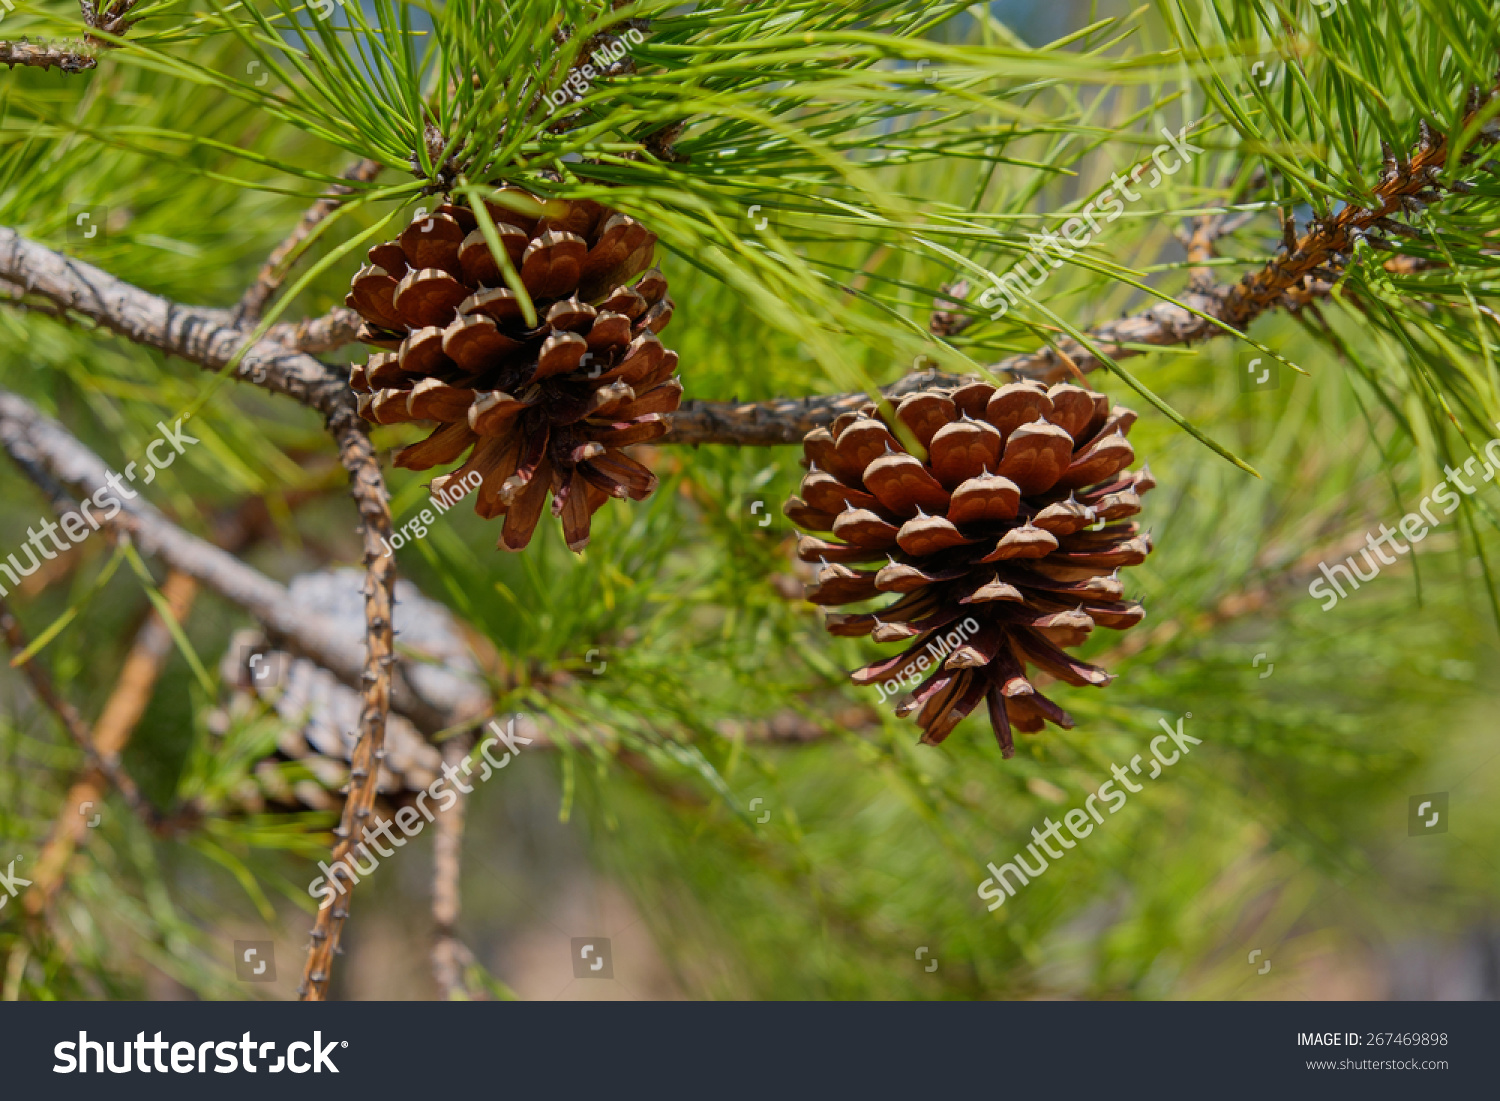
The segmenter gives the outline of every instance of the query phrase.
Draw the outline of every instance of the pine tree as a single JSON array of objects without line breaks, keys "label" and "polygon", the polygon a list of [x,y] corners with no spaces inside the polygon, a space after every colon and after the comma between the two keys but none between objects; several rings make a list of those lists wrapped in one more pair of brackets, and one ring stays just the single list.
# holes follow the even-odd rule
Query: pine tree
[{"label": "pine tree", "polygon": [[[1153,7],[1053,5],[1054,40],[989,6],[892,0],[687,6],[650,0],[248,3],[18,1],[0,16],[5,112],[0,161],[1,622],[12,656],[0,741],[0,861],[29,882],[0,908],[0,997],[132,998],[175,984],[203,998],[351,996],[368,970],[412,976],[409,996],[513,997],[503,948],[542,879],[518,854],[543,802],[646,919],[678,990],[693,997],[1255,996],[1247,948],[1278,954],[1275,996],[1310,996],[1312,954],[1478,924],[1497,901],[1488,855],[1487,682],[1499,613],[1491,441],[1500,436],[1495,287],[1500,29],[1484,4],[1162,0]],[[1027,644],[993,667],[1003,631],[989,629],[905,707],[868,681],[917,638],[870,597],[943,586],[942,615],[985,586]],[[1049,567],[981,578],[952,546],[894,534],[952,504],[968,478],[1006,545],[1062,546]],[[370,872],[369,825],[391,820],[447,775],[474,786]],[[1035,831],[1093,798],[1113,772],[1130,801],[1090,812],[1014,894],[994,886],[994,866],[1039,860]],[[1405,855],[1407,797],[1432,791],[1469,817],[1463,844]],[[234,940],[274,940],[283,951],[276,985],[242,985],[232,965]],[[380,954],[372,930],[399,920],[428,928]],[[841,466],[841,437],[854,428],[885,446]],[[402,886],[430,875],[430,913]],[[1135,409],[1128,445],[1105,423]],[[943,513],[960,541],[977,520]]]}]

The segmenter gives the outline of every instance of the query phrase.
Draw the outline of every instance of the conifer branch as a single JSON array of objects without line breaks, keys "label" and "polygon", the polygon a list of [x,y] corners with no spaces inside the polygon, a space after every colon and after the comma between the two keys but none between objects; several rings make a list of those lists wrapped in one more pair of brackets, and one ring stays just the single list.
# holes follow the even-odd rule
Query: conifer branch
[{"label": "conifer branch", "polygon": [[[341,198],[354,192],[356,188],[343,184],[330,185],[328,195],[315,201],[291,232],[272,252],[261,267],[253,283],[245,292],[233,314],[235,324],[241,326],[259,320],[266,305],[282,284],[289,270],[282,268],[289,257],[307,238],[320,223],[338,208]],[[370,159],[361,159],[342,173],[342,178],[353,182],[368,183],[375,179],[383,165]]]},{"label": "conifer branch", "polygon": [[[354,484],[353,494],[361,514],[366,576],[365,590],[366,654],[363,674],[363,701],[358,739],[352,756],[348,791],[330,863],[335,865],[349,854],[373,809],[384,750],[385,727],[392,700],[392,667],[395,663],[393,618],[395,557],[383,553],[382,539],[388,540],[393,532],[387,498],[374,450],[361,424],[353,420],[337,431],[340,457]],[[302,1000],[324,1001],[353,886],[352,882],[334,903],[318,913],[299,991]]]},{"label": "conifer branch", "polygon": [[[460,891],[462,844],[465,824],[465,803],[461,800],[436,816],[433,858],[433,890],[431,907],[434,929],[431,959],[434,979],[445,1000],[468,1000],[469,996],[462,976],[469,952],[457,938],[455,928],[460,912]],[[468,751],[467,738],[451,738],[441,746],[445,764],[456,767],[463,761]]]},{"label": "conifer branch", "polygon": [[326,314],[297,322],[273,325],[267,332],[266,337],[297,351],[314,354],[331,352],[357,341],[362,319],[356,312],[345,307],[337,307]]},{"label": "conifer branch", "polygon": [[216,372],[241,355],[233,377],[291,397],[323,414],[329,421],[358,420],[354,399],[341,373],[275,341],[265,338],[246,348],[246,334],[233,325],[228,311],[183,305],[141,289],[80,260],[70,258],[27,239],[8,227],[0,227],[0,278],[53,306],[86,318],[137,343],[183,359]]},{"label": "conifer branch", "polygon": [[75,74],[95,68],[97,64],[96,58],[71,46],[82,46],[82,43],[72,44],[63,43],[55,44],[31,43],[24,38],[18,42],[0,41],[0,63],[13,68],[18,65],[41,68],[45,70],[55,67],[64,73]]},{"label": "conifer branch", "polygon": [[[395,662],[392,611],[395,563],[383,550],[393,531],[388,500],[377,458],[348,386],[338,373],[309,356],[264,339],[245,349],[246,338],[225,311],[187,308],[123,282],[90,265],[62,256],[22,237],[10,228],[0,228],[0,276],[63,308],[86,316],[131,339],[184,358],[211,370],[223,369],[240,353],[236,376],[295,398],[322,413],[351,481],[351,492],[358,509],[366,570],[367,647],[363,662],[350,663],[347,645],[333,637],[318,640],[337,664],[319,663],[360,686],[364,699],[349,788],[335,861],[348,849],[353,826],[367,818],[374,799],[392,690],[392,667]],[[326,992],[332,957],[348,906],[343,900],[320,914],[301,992],[309,999],[320,1001]],[[290,603],[279,588],[227,554],[217,566],[256,592],[266,611],[277,610],[284,637],[296,637],[301,616],[283,605]],[[154,525],[154,535],[183,553],[184,569],[196,576],[193,563],[206,551],[223,553],[162,521]],[[407,698],[432,722],[433,713],[408,689]],[[143,515],[145,510],[122,510],[119,517]],[[302,630],[321,631],[320,625],[306,625]]]},{"label": "conifer branch", "polygon": [[[1239,283],[1189,291],[1181,300],[1207,317],[1165,301],[1137,314],[1100,324],[1087,332],[1092,342],[1115,360],[1146,354],[1144,346],[1164,347],[1190,344],[1230,335],[1216,320],[1242,333],[1261,314],[1279,309],[1294,311],[1330,294],[1335,283],[1319,274],[1344,270],[1360,237],[1376,241],[1395,251],[1382,235],[1394,214],[1420,211],[1446,194],[1467,194],[1473,185],[1462,181],[1447,186],[1439,180],[1447,157],[1448,139],[1423,122],[1411,154],[1400,162],[1388,148],[1372,206],[1347,205],[1330,217],[1317,220],[1256,272],[1246,274]],[[712,443],[767,446],[798,442],[809,431],[863,405],[870,397],[861,392],[754,403],[686,401],[673,416],[673,428],[661,443]],[[1055,383],[1071,376],[1070,363],[1086,374],[1103,364],[1077,340],[1061,336],[1053,346],[1011,356],[989,367],[991,373]],[[1199,263],[1212,257],[1213,241],[1226,230],[1221,222],[1196,227],[1191,258]],[[924,372],[904,378],[881,392],[893,399],[941,379],[956,383],[956,377]],[[1500,140],[1500,121],[1490,119],[1462,158],[1466,166],[1476,161],[1484,148]],[[1484,94],[1474,89],[1459,129],[1466,128],[1500,90]],[[1414,259],[1397,257],[1395,271]]]},{"label": "conifer branch", "polygon": [[[331,861],[336,864],[348,854],[373,809],[384,752],[385,728],[393,696],[394,636],[393,617],[396,574],[395,556],[385,554],[383,547],[393,534],[392,518],[377,456],[363,424],[347,403],[328,422],[352,484],[351,493],[360,512],[366,574],[365,589],[366,653],[361,677],[363,697],[358,736],[351,762],[348,789]],[[325,1001],[332,962],[348,912],[349,894],[343,895],[331,906],[319,911],[299,991],[302,1000]]]},{"label": "conifer branch", "polygon": [[46,70],[55,67],[66,73],[74,74],[97,68],[96,50],[113,48],[114,44],[91,33],[97,31],[116,36],[124,35],[133,23],[126,18],[139,0],[123,0],[117,5],[107,2],[103,12],[98,11],[92,0],[80,0],[80,9],[87,31],[81,42],[31,43],[25,37],[18,42],[0,41],[0,63],[13,68],[17,65],[36,67]]},{"label": "conifer branch", "polygon": [[[86,26],[92,31],[100,31],[113,36],[123,36],[136,21],[127,19],[140,0],[106,0],[102,9],[92,0],[79,0],[80,12]],[[88,39],[91,45],[110,49],[111,44],[89,34]]]},{"label": "conifer branch", "polygon": [[[309,356],[264,339],[245,349],[246,338],[225,311],[186,308],[126,283],[90,265],[63,256],[23,238],[13,230],[0,227],[0,276],[63,308],[88,317],[135,341],[178,356],[211,370],[223,369],[240,353],[236,376],[287,395],[321,412],[338,448],[359,513],[367,574],[366,594],[367,647],[362,662],[354,649],[320,624],[306,623],[282,588],[211,545],[176,529],[148,507],[124,510],[116,517],[138,537],[149,536],[156,548],[174,550],[178,567],[211,585],[216,581],[242,594],[241,606],[258,606],[258,616],[275,635],[313,645],[309,656],[362,690],[363,705],[350,782],[335,861],[347,850],[353,827],[368,817],[374,798],[392,690],[394,643],[391,612],[395,577],[394,556],[385,556],[382,541],[393,534],[388,499],[376,455],[357,411],[352,392],[338,373]],[[319,1001],[326,993],[332,955],[347,909],[345,898],[320,914],[302,990],[306,997]],[[409,688],[397,690],[418,725],[428,730],[442,729],[441,710],[428,706]],[[106,469],[90,471],[101,484]],[[82,446],[66,437],[75,452]]]},{"label": "conifer branch", "polygon": [[[772,446],[799,442],[808,431],[830,422],[841,413],[855,411],[871,399],[862,391],[853,393],[776,399],[757,403],[723,402],[687,400],[671,416],[673,427],[659,442],[665,444],[728,444],[742,446]],[[894,400],[927,387],[954,384],[956,376],[933,370],[912,373],[880,391],[884,397]]]}]

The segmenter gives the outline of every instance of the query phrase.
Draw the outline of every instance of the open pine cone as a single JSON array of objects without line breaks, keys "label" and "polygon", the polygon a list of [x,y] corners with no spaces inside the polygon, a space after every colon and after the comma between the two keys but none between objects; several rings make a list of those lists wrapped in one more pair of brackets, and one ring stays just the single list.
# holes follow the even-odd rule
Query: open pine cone
[{"label": "open pine cone", "polygon": [[[895,412],[929,453],[926,463],[909,454],[869,405],[805,436],[802,493],[786,502],[784,513],[805,530],[833,533],[842,543],[803,535],[797,553],[803,561],[822,564],[806,596],[817,605],[847,605],[890,593],[904,594],[877,613],[828,613],[826,626],[832,634],[912,643],[903,653],[853,672],[854,683],[878,686],[883,699],[909,687],[896,709],[902,717],[916,711],[924,743],[937,744],[984,699],[992,724],[1005,758],[1013,755],[1012,727],[1035,733],[1048,721],[1069,729],[1073,720],[1026,677],[1027,662],[1068,684],[1104,686],[1113,676],[1063,651],[1082,642],[1096,624],[1124,630],[1144,618],[1140,604],[1123,600],[1117,568],[1141,563],[1152,547],[1135,522],[1114,523],[1140,511],[1140,494],[1156,485],[1147,468],[1130,473],[1134,452],[1125,437],[1136,414],[1078,386],[1020,382],[999,387],[976,381],[951,390],[931,389],[905,397]],[[852,569],[885,558],[882,569]]]},{"label": "open pine cone", "polygon": [[372,422],[437,421],[431,436],[398,452],[396,465],[419,471],[455,461],[472,447],[467,464],[431,483],[437,493],[480,475],[475,511],[485,518],[506,515],[498,546],[517,551],[529,543],[550,489],[568,546],[578,551],[588,543],[591,515],[610,497],[646,498],[658,484],[655,476],[622,449],[664,435],[683,388],[673,377],[678,358],[656,338],[673,315],[664,277],[650,266],[657,238],[637,221],[591,201],[542,200],[507,188],[511,201],[535,213],[526,215],[498,202],[486,203],[507,254],[536,307],[538,326],[526,325],[517,296],[507,287],[470,208],[450,204],[411,222],[397,240],[375,246],[354,280],[346,302],[366,320],[359,338],[384,350],[352,370],[351,385],[359,394],[359,413]]}]

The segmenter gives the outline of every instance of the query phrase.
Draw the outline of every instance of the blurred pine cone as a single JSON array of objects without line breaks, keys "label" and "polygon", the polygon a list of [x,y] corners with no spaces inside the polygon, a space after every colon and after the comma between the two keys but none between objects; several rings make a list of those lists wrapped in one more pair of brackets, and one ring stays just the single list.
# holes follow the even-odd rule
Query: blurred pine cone
[{"label": "blurred pine cone", "polygon": [[591,201],[543,200],[506,188],[503,201],[486,204],[509,258],[536,307],[538,326],[526,325],[518,297],[507,288],[471,209],[452,204],[412,221],[398,239],[371,248],[368,264],[355,275],[347,303],[365,319],[360,339],[384,350],[351,371],[361,416],[376,423],[439,421],[431,436],[398,452],[396,465],[419,471],[456,461],[473,446],[466,465],[432,482],[438,493],[476,472],[481,478],[475,508],[482,517],[506,516],[498,546],[515,551],[529,544],[549,490],[569,548],[580,551],[588,542],[591,516],[610,496],[644,500],[658,484],[655,476],[622,449],[664,435],[683,391],[674,374],[678,358],[657,339],[674,310],[659,269],[650,269],[656,237],[637,221]]},{"label": "blurred pine cone", "polygon": [[[1104,686],[1113,676],[1064,652],[1083,641],[1096,624],[1124,630],[1144,618],[1142,606],[1123,599],[1117,569],[1142,562],[1152,547],[1135,522],[1115,523],[1140,511],[1140,494],[1156,485],[1148,470],[1127,471],[1135,456],[1126,436],[1136,414],[1078,386],[1020,382],[999,387],[974,381],[952,390],[930,389],[904,398],[895,413],[929,453],[926,463],[909,454],[869,405],[805,436],[801,496],[790,498],[783,510],[799,527],[836,536],[840,542],[803,535],[797,553],[804,562],[821,563],[806,598],[820,605],[848,605],[889,592],[904,595],[876,613],[829,613],[826,625],[832,634],[912,643],[903,653],[853,672],[854,683],[882,685],[882,696],[910,687],[896,709],[899,716],[916,712],[924,743],[937,744],[984,699],[1004,757],[1013,756],[1012,727],[1034,733],[1048,721],[1070,729],[1072,717],[1038,691],[1026,674],[1027,662],[1067,684]],[[890,562],[879,570],[850,568],[884,558]],[[1096,531],[1084,530],[1099,520],[1111,521]]]}]

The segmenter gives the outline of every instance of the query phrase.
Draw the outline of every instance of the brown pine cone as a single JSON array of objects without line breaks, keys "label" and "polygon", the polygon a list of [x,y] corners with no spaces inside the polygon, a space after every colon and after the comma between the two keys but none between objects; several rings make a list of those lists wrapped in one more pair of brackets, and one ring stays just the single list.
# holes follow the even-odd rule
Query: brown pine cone
[{"label": "brown pine cone", "polygon": [[[866,602],[884,592],[904,594],[877,613],[828,613],[826,627],[835,635],[911,642],[905,652],[852,673],[855,684],[876,684],[883,699],[907,687],[896,714],[916,713],[924,743],[937,744],[984,699],[1004,757],[1014,755],[1011,729],[1038,732],[1047,720],[1068,729],[1074,721],[1026,678],[1027,663],[1068,684],[1104,686],[1113,676],[1064,652],[1084,641],[1095,625],[1124,630],[1145,617],[1140,604],[1123,600],[1117,568],[1142,563],[1152,546],[1135,522],[1115,523],[1140,511],[1140,494],[1156,485],[1148,470],[1128,471],[1135,454],[1125,437],[1136,414],[1078,386],[1018,382],[999,387],[973,381],[954,390],[932,389],[905,397],[895,412],[928,452],[926,463],[909,454],[869,405],[805,436],[803,461],[809,472],[783,511],[805,530],[833,533],[841,542],[803,535],[797,553],[804,562],[821,563],[806,597],[821,606]],[[850,567],[889,558],[882,569]]]},{"label": "brown pine cone", "polygon": [[547,201],[508,188],[505,194],[534,213],[528,216],[497,202],[486,203],[505,249],[537,309],[538,326],[526,325],[517,296],[507,288],[470,208],[444,204],[432,215],[414,219],[396,241],[374,246],[345,302],[365,319],[360,339],[385,350],[352,369],[361,416],[378,424],[436,420],[431,436],[398,452],[395,465],[418,471],[453,462],[474,447],[465,465],[431,483],[437,493],[480,475],[475,511],[485,518],[506,515],[498,546],[517,551],[529,544],[549,490],[569,548],[578,551],[588,543],[591,515],[611,496],[643,500],[656,488],[657,478],[622,449],[664,435],[683,388],[673,376],[678,358],[656,338],[673,315],[664,277],[651,264],[656,237],[637,221],[591,201]]}]

